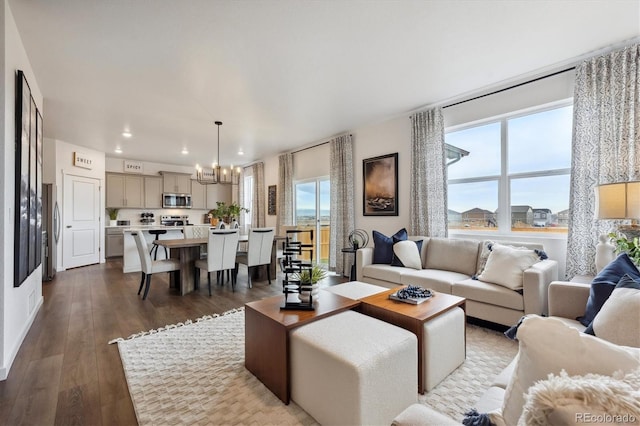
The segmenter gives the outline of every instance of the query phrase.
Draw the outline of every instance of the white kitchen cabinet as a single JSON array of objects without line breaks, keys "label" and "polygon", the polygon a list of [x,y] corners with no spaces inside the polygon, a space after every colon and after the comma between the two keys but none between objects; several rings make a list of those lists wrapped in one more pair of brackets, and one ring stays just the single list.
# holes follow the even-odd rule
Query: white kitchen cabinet
[{"label": "white kitchen cabinet", "polygon": [[163,185],[163,192],[167,193],[184,194],[191,194],[191,174],[186,174],[167,172],[162,171]]},{"label": "white kitchen cabinet", "polygon": [[143,208],[144,181],[142,176],[138,176],[113,173],[106,173],[106,207],[127,208]]},{"label": "white kitchen cabinet", "polygon": [[206,197],[207,193],[207,187],[211,185],[204,185],[200,184],[197,180],[191,180],[191,195],[192,209],[206,209],[207,207]]},{"label": "white kitchen cabinet", "polygon": [[144,202],[144,208],[162,208],[163,177],[148,176],[144,176],[144,187],[145,191]]}]

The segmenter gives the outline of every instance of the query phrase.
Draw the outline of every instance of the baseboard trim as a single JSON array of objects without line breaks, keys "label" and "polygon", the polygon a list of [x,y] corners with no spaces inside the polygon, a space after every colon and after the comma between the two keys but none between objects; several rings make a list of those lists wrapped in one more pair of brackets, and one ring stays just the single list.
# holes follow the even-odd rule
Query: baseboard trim
[{"label": "baseboard trim", "polygon": [[44,298],[40,297],[35,308],[28,319],[26,326],[23,329],[19,338],[16,346],[14,347],[9,355],[9,358],[1,368],[0,366],[0,381],[6,380],[10,371],[12,365],[23,342],[31,328],[36,317],[40,309],[43,305]]}]

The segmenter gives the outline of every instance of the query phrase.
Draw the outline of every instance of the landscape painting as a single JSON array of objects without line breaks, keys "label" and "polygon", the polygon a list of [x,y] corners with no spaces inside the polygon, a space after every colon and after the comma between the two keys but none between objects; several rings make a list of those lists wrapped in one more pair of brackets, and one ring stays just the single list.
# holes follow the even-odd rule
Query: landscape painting
[{"label": "landscape painting", "polygon": [[398,216],[398,153],[395,153],[363,160],[363,214],[366,216]]}]

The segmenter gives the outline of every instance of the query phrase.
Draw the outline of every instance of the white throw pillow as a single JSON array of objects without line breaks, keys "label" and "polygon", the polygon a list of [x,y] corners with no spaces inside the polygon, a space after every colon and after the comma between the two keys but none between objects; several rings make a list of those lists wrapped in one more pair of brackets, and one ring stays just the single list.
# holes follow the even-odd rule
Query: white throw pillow
[{"label": "white throw pillow", "polygon": [[491,252],[488,258],[484,269],[478,277],[478,280],[503,286],[510,289],[515,290],[523,288],[523,271],[529,268],[539,261],[539,256],[534,250],[515,248],[495,243],[492,247]]},{"label": "white throw pillow", "polygon": [[592,324],[593,330],[595,335],[610,342],[620,345],[636,347],[640,347],[640,289],[629,287],[619,287],[626,280],[634,283],[633,279],[628,276],[624,276],[604,304],[594,319]]},{"label": "white throw pillow", "polygon": [[393,250],[395,255],[402,263],[406,267],[415,269],[420,270],[422,269],[422,263],[419,250],[417,245],[415,241],[411,240],[407,240],[396,242],[393,246]]},{"label": "white throw pillow", "polygon": [[640,367],[640,349],[619,346],[596,337],[584,334],[556,319],[530,315],[524,319],[517,332],[519,347],[515,368],[505,392],[502,413],[506,424],[515,425],[522,414],[526,391],[538,381],[547,379],[549,374],[559,374],[563,369],[570,375],[584,375],[590,373],[612,376],[614,372],[620,370],[626,373]]}]

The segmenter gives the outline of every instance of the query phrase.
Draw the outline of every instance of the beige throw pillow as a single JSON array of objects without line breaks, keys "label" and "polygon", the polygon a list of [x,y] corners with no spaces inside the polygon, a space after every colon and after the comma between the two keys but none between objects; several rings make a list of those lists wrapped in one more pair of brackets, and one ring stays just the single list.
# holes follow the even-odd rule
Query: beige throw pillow
[{"label": "beige throw pillow", "polygon": [[549,374],[559,374],[563,369],[570,375],[584,375],[590,373],[612,376],[615,371],[629,372],[640,367],[640,349],[619,346],[596,337],[584,334],[556,319],[530,315],[525,318],[518,329],[517,336],[519,343],[519,350],[514,370],[506,389],[503,403],[502,414],[507,425],[516,425],[522,413],[525,402],[524,394],[538,381],[547,379]]},{"label": "beige throw pillow", "polygon": [[640,290],[633,288],[616,287],[604,304],[594,319],[592,325],[595,335],[615,344],[634,347],[640,347]]},{"label": "beige throw pillow", "polygon": [[415,241],[408,240],[396,242],[393,246],[393,250],[395,255],[402,263],[406,267],[414,269],[421,270],[422,268],[422,263],[419,250],[417,245]]},{"label": "beige throw pillow", "polygon": [[517,290],[523,288],[523,272],[534,264],[539,261],[539,257],[534,250],[515,248],[495,243],[492,248],[484,269],[478,277],[478,280],[503,286],[513,290]]}]

